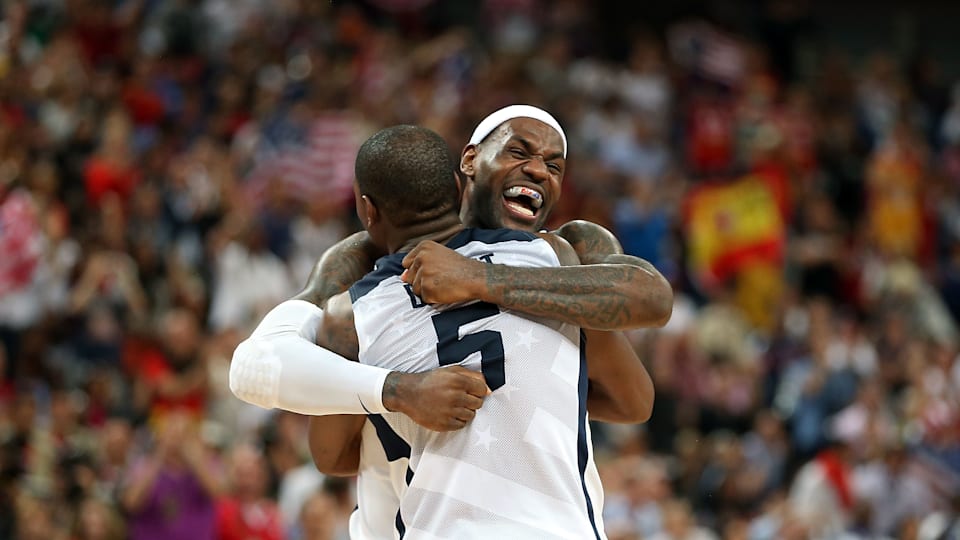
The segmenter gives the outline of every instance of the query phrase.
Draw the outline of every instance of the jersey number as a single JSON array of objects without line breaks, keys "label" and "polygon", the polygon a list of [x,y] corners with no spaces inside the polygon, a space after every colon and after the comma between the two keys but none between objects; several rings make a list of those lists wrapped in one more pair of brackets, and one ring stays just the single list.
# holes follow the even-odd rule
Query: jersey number
[{"label": "jersey number", "polygon": [[459,363],[475,352],[481,353],[481,370],[491,391],[495,391],[505,384],[504,361],[504,350],[501,332],[485,330],[459,337],[459,330],[463,325],[499,314],[499,308],[493,304],[481,302],[439,313],[431,318],[438,337],[437,352],[440,366],[445,366]]}]

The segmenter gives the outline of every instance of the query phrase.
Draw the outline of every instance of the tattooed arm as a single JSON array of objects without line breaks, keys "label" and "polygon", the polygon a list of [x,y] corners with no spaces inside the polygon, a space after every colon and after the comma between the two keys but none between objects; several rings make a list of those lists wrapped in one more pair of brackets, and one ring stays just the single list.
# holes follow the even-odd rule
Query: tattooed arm
[{"label": "tattooed arm", "polygon": [[[663,325],[672,312],[672,292],[666,280],[646,261],[625,255],[614,235],[600,226],[578,220],[562,227],[557,233],[571,242],[566,248],[559,241],[551,243],[567,265],[571,263],[567,250],[572,246],[578,259],[588,266],[576,268],[533,269],[498,267],[501,291],[509,296],[509,289],[522,283],[537,283],[544,291],[530,290],[519,286],[511,304],[499,303],[522,312],[578,323],[588,328],[599,321],[583,318],[587,315],[598,317],[601,327],[608,322],[610,315],[604,313],[603,298],[614,298],[612,305],[627,306],[627,298],[632,299],[631,314],[649,326]],[[585,330],[590,385],[588,397],[588,408],[591,418],[608,422],[633,423],[647,421],[652,411],[654,388],[649,375],[633,348],[621,331]],[[445,296],[439,301],[452,300],[451,294],[481,294],[465,286],[472,280],[486,281],[489,264],[475,264],[442,247],[425,244],[419,256],[413,252],[408,256],[409,270],[404,279]],[[617,275],[627,278],[619,283],[615,281]],[[557,276],[562,273],[568,282]],[[438,272],[425,271],[432,267]]]},{"label": "tattooed arm", "polygon": [[653,297],[661,303],[669,299],[672,305],[672,294],[669,284],[651,263],[641,258],[624,254],[620,243],[612,232],[594,223],[582,220],[577,220],[566,223],[555,232],[569,242],[584,265],[603,264],[626,264],[635,266],[644,270],[649,278],[635,283],[635,287],[648,285],[655,289],[658,296]]},{"label": "tattooed arm", "polygon": [[[359,467],[361,433],[367,415],[340,415],[310,416],[308,426],[308,438],[309,448],[315,464],[319,471],[325,474],[340,476],[348,476],[356,474]],[[337,353],[356,362],[359,348],[353,322],[353,313],[349,306],[349,297],[343,303],[343,294],[323,299],[329,302],[317,330],[317,345]],[[314,275],[322,267],[325,256],[315,268]],[[389,385],[384,381],[384,404],[386,404],[386,391]],[[311,275],[310,284],[320,283]]]},{"label": "tattooed arm", "polygon": [[370,241],[368,234],[364,231],[356,233],[342,240],[327,250],[316,264],[308,279],[306,287],[293,298],[310,302],[322,308],[331,297],[345,291],[354,283],[371,270],[377,258],[385,254]]},{"label": "tattooed arm", "polygon": [[[357,359],[357,348],[350,301],[344,291],[371,268],[377,253],[364,232],[351,236],[333,247],[320,259],[304,292],[272,309],[250,337],[239,344],[233,355],[230,372],[230,388],[239,399],[266,408],[276,408],[309,415],[365,414],[392,411],[403,412],[425,427],[437,430],[454,429],[449,410],[460,406],[463,393],[474,387],[453,376],[457,371],[445,370],[441,373],[403,374],[375,366],[348,361]],[[316,304],[328,304],[332,297],[338,299],[331,309],[323,310]]]},{"label": "tattooed arm", "polygon": [[[592,418],[610,422],[626,423],[645,422],[652,413],[655,394],[655,389],[651,378],[632,345],[622,332],[612,332],[585,330],[586,352],[589,374],[588,409]],[[650,263],[640,258],[624,255],[620,243],[612,233],[599,225],[580,220],[567,223],[558,229],[557,234],[565,238],[573,247],[583,264],[623,263],[635,265],[648,271],[654,279],[641,278],[649,283],[636,283],[637,287],[651,286],[655,303],[669,302],[671,308],[667,311],[662,305],[650,310],[649,316],[656,317],[656,310],[665,310],[667,320],[672,310],[672,291],[664,278]],[[641,304],[638,309],[645,310]]]},{"label": "tattooed arm", "polygon": [[[599,264],[553,268],[521,268],[485,263],[466,258],[434,242],[423,242],[410,252],[403,262],[408,271],[404,277],[425,302],[446,304],[478,299],[510,309],[591,329],[616,330],[650,326],[662,326],[669,319],[672,309],[672,292],[666,280],[646,261],[623,255],[618,242],[616,246],[620,253],[611,253]],[[574,253],[574,262],[564,263],[565,253],[575,251],[560,235],[547,234],[541,236],[552,244],[563,264],[574,265],[581,263]],[[601,240],[583,233],[579,241],[582,248],[593,249],[604,244]],[[610,235],[605,229],[594,227]],[[594,255],[589,260],[600,259]]]}]

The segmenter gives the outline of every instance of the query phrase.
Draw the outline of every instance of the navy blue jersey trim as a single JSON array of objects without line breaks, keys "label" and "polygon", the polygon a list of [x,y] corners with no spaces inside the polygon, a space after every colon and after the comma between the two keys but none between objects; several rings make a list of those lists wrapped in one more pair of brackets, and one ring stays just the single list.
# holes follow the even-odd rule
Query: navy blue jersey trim
[{"label": "navy blue jersey trim", "polygon": [[402,518],[400,509],[398,509],[395,519],[395,525],[396,529],[399,534],[399,538],[402,539],[404,538],[406,528]]},{"label": "navy blue jersey trim", "polygon": [[[405,458],[409,460],[411,453],[411,448],[407,442],[402,439],[389,425],[385,419],[379,414],[368,414],[368,418],[374,426],[379,440],[384,449],[387,459],[391,462]],[[395,517],[395,526],[400,538],[404,537],[406,530],[399,507]],[[408,486],[413,478],[413,472],[408,464],[406,475],[406,482]]]},{"label": "navy blue jersey trim", "polygon": [[585,473],[589,455],[587,436],[587,423],[586,416],[587,410],[588,378],[586,354],[586,336],[581,329],[580,334],[580,368],[578,384],[579,411],[577,448],[578,452],[578,461],[581,483],[585,498],[587,513],[597,540],[601,539],[596,523],[592,502],[585,481]]},{"label": "navy blue jersey trim", "polygon": [[382,416],[378,414],[369,414],[368,417],[375,429],[379,440],[384,449],[388,461],[392,462],[404,458],[409,459],[411,454],[411,448],[409,444],[393,430]]},{"label": "navy blue jersey trim", "polygon": [[397,253],[382,257],[376,261],[373,271],[369,273],[354,284],[349,289],[351,300],[354,303],[374,289],[379,283],[388,278],[394,276],[398,276],[403,273],[402,261],[407,253]]},{"label": "navy blue jersey trim", "polygon": [[454,250],[464,246],[471,242],[475,241],[490,244],[509,241],[530,241],[535,240],[539,237],[530,232],[507,229],[486,229],[466,228],[456,235],[446,243],[446,247]]}]

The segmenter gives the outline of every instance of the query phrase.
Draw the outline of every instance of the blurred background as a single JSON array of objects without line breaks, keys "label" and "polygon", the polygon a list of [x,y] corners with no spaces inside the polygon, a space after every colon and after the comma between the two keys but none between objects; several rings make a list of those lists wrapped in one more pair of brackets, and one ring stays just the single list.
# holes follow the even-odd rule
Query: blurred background
[{"label": "blurred background", "polygon": [[642,426],[594,426],[596,457],[607,489],[604,516],[611,540],[657,539],[958,538],[960,503],[960,368],[957,325],[960,296],[960,3],[946,2],[756,0],[644,2],[516,0],[3,0],[0,27],[0,539],[343,539],[354,498],[352,479],[323,478],[309,462],[303,416],[260,410],[235,400],[225,384],[232,351],[268,309],[299,291],[319,254],[357,227],[350,190],[356,149],[376,129],[398,123],[422,124],[441,133],[458,155],[478,120],[507,103],[537,104],[558,116],[571,141],[564,193],[551,224],[582,217],[615,230],[627,252],[650,260],[672,281],[677,295],[673,319],[664,329],[630,334],[658,389],[652,420]]}]

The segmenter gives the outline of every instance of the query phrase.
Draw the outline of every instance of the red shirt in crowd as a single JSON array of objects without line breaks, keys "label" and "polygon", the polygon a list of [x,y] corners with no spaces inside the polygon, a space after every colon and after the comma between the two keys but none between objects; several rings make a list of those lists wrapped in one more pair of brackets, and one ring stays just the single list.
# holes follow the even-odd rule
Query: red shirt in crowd
[{"label": "red shirt in crowd", "polygon": [[112,163],[98,156],[93,156],[88,161],[84,170],[84,178],[88,201],[95,206],[99,204],[104,195],[111,192],[116,193],[124,202],[128,201],[135,187],[139,181],[139,175],[133,167],[127,167]]},{"label": "red shirt in crowd", "polygon": [[245,504],[233,498],[224,498],[217,503],[217,510],[218,540],[282,540],[284,536],[281,514],[276,504],[265,500],[250,504]]}]

